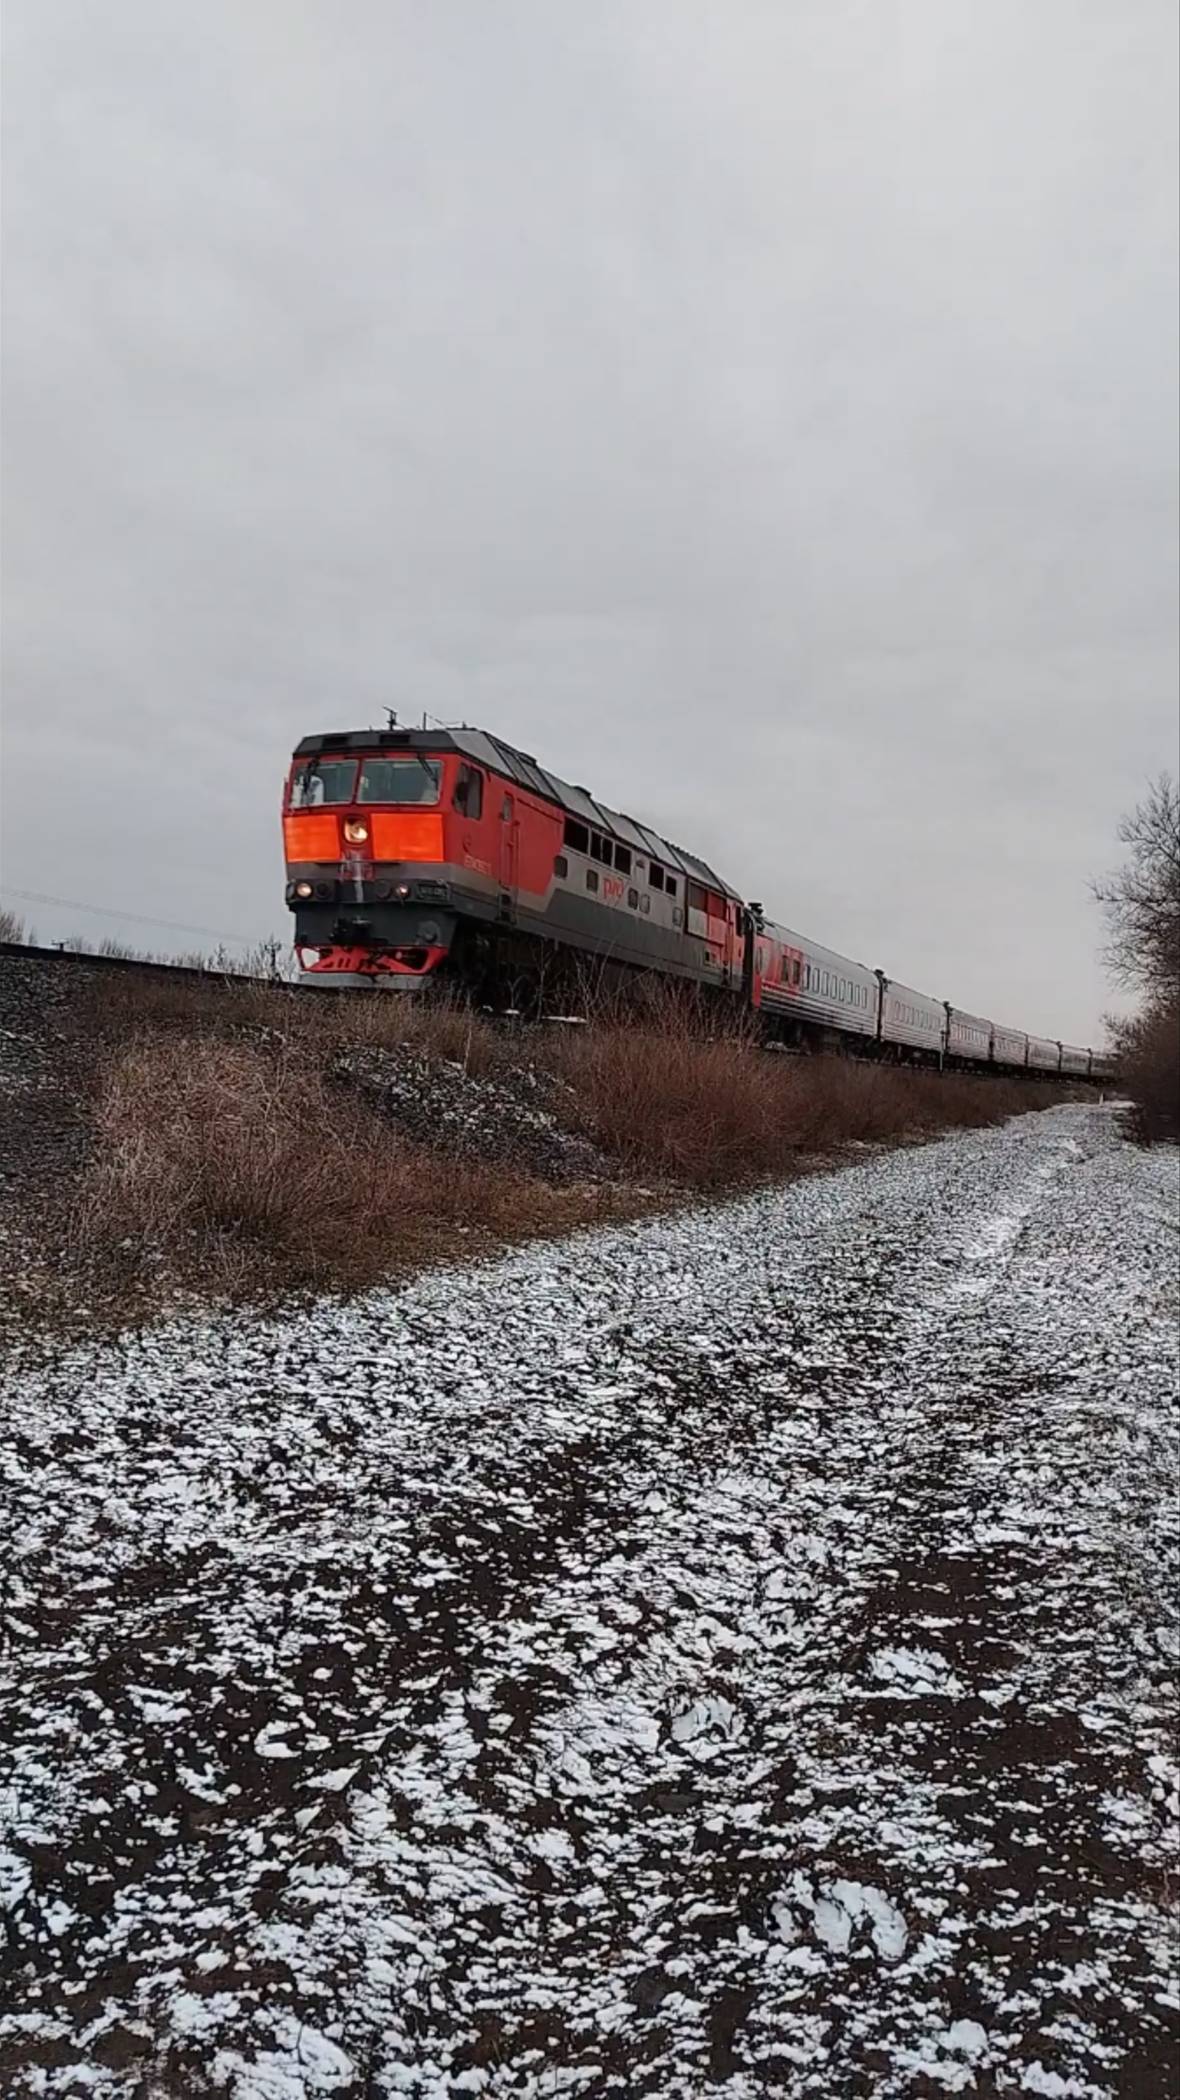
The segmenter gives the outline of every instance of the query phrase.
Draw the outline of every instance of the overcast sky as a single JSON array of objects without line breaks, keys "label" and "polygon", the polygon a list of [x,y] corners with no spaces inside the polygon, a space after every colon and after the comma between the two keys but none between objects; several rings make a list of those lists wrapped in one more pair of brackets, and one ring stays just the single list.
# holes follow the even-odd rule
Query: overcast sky
[{"label": "overcast sky", "polygon": [[[1107,1005],[1087,879],[1114,859],[1116,820],[1176,749],[1177,380],[1175,0],[113,0],[8,0],[6,36],[3,883],[43,938],[109,932],[167,948],[195,943],[130,917],[141,912],[243,938],[285,932],[278,795],[291,745],[305,732],[380,722],[384,706],[481,722],[704,854],[778,918],[943,998],[1054,1035],[1093,1040]],[[108,907],[120,918],[20,901],[15,887]]]}]

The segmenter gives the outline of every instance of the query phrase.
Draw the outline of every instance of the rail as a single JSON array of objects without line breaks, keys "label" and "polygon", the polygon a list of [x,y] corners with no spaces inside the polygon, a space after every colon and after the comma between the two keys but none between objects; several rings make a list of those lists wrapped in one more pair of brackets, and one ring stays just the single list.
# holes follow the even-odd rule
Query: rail
[{"label": "rail", "polygon": [[66,948],[0,941],[0,958],[27,959],[58,965],[80,965],[91,968],[191,979],[199,982],[252,985],[281,990],[302,990],[298,981],[183,963],[176,963],[130,956],[119,956]]}]

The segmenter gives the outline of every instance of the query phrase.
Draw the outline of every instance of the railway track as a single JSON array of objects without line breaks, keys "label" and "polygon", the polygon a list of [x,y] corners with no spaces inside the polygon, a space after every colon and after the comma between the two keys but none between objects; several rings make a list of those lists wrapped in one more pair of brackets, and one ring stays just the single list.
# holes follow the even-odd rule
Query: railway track
[{"label": "railway track", "polygon": [[[101,953],[20,943],[0,942],[0,959],[31,960],[55,967],[82,966],[91,969],[224,986],[242,985],[291,994],[311,992],[324,997],[325,986],[280,978],[143,958],[105,955]],[[976,1066],[977,1076],[1016,1077],[1045,1079],[1085,1090],[1107,1091],[1116,1083],[1110,1074],[1103,1077],[1029,1070],[1025,1076],[1017,1069]],[[522,1012],[495,1013],[484,1008],[484,1018],[518,1028],[536,1025]],[[586,1025],[586,1016],[548,1015],[540,1016],[541,1025]],[[763,1047],[776,1054],[801,1059],[808,1055],[806,1050],[771,1041]],[[844,1052],[855,1062],[877,1062],[854,1051]]]},{"label": "railway track", "polygon": [[277,977],[265,979],[254,974],[136,957],[128,957],[57,947],[47,947],[25,943],[0,942],[0,958],[27,959],[59,966],[78,965],[111,971],[232,984],[265,985],[268,989],[299,990],[304,988],[297,983]]}]

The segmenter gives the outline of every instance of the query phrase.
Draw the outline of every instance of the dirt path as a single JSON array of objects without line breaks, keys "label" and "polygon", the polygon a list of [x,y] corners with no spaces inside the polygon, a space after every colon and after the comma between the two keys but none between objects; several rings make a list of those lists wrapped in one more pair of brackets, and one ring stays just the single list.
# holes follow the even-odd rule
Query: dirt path
[{"label": "dirt path", "polygon": [[686,1218],[597,1234],[284,1323],[173,1328],[12,1380],[3,1492],[8,1660],[0,1815],[0,1915],[11,1935],[4,2092],[131,2100],[163,2051],[177,2092],[260,2100],[480,2094],[662,2096],[1040,2094],[1063,2100],[1171,2093],[1176,1985],[1164,1902],[1176,1879],[1168,1617],[1179,1563],[1175,1490],[1175,1162],[1123,1146],[1108,1111],[1064,1108]]}]

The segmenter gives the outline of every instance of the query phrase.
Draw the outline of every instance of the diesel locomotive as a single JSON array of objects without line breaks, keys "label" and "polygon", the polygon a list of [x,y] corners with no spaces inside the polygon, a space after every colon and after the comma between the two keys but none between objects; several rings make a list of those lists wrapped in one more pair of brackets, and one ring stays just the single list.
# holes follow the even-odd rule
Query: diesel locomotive
[{"label": "diesel locomotive", "polygon": [[588,982],[607,987],[661,980],[754,1013],[769,1039],[805,1047],[839,1047],[897,1059],[1100,1077],[1107,1067],[1098,1053],[1000,1026],[891,979],[772,921],[701,858],[541,767],[533,757],[480,729],[421,730],[395,727],[306,736],[295,749],[282,804],[287,893],[302,976],[309,983],[411,990],[447,984],[501,1009],[561,1001]]}]

